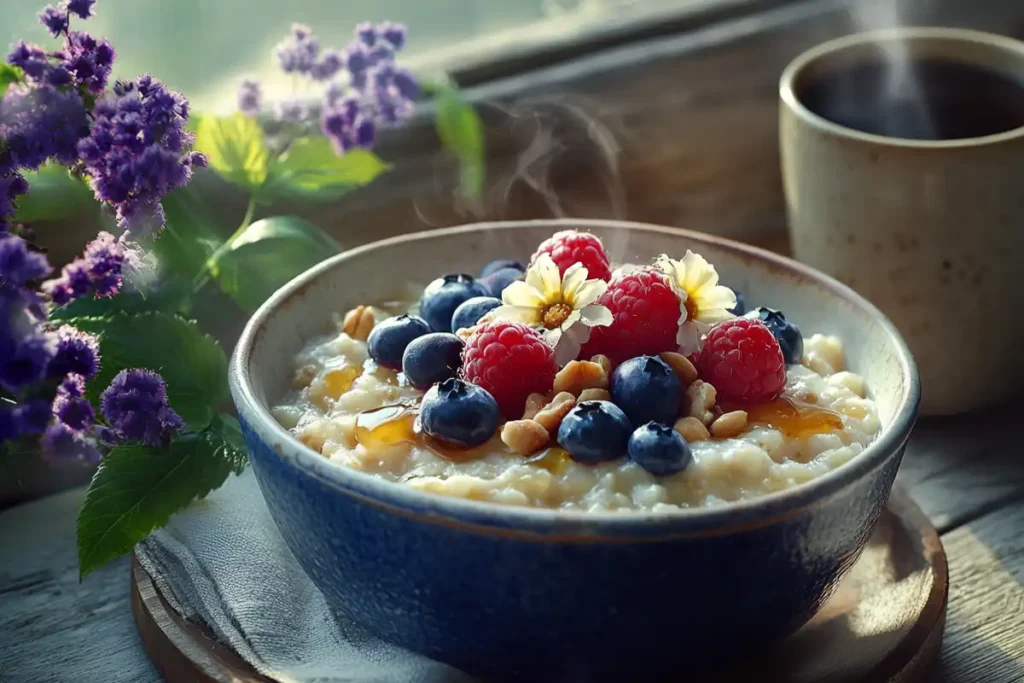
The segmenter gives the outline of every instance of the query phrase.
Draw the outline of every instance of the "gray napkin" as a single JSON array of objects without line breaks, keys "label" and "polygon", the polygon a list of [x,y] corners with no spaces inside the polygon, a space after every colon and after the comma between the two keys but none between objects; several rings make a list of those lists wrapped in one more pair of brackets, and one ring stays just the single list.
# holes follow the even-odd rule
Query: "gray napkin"
[{"label": "gray napkin", "polygon": [[206,624],[222,642],[229,645],[259,672],[276,680],[289,682],[404,683],[469,683],[473,680],[453,668],[379,640],[342,615],[331,612],[321,594],[294,559],[271,518],[251,469],[240,476],[230,478],[221,489],[173,517],[169,524],[138,545],[135,553],[165,599],[185,618]]}]

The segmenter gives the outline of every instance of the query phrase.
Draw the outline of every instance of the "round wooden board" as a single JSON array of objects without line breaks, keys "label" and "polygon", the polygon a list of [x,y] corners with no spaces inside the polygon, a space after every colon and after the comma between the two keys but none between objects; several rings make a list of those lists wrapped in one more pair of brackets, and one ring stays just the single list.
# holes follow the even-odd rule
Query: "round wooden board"
[{"label": "round wooden board", "polygon": [[[831,599],[814,618],[797,633],[756,657],[717,675],[709,683],[745,683],[754,679],[766,683],[912,683],[924,680],[935,661],[941,643],[947,605],[947,562],[939,537],[930,522],[909,498],[895,490],[864,552]],[[136,560],[131,567],[132,609],[146,652],[170,683],[275,683],[273,679],[261,675],[229,648],[220,644],[204,626],[189,622],[177,614],[157,591],[152,580]]]}]

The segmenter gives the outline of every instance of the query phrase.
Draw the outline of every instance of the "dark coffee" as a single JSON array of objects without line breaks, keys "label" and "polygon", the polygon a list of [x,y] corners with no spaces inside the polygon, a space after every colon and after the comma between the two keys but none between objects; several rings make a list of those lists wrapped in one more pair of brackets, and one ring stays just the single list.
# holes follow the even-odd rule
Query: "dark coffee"
[{"label": "dark coffee", "polygon": [[926,140],[941,140],[979,137],[1007,131],[1024,125],[1024,85],[1008,76],[980,67],[938,59],[920,59],[905,63],[902,67],[881,63],[867,63],[810,82],[799,88],[798,97],[807,108],[822,117],[841,125],[864,132],[891,137]]}]

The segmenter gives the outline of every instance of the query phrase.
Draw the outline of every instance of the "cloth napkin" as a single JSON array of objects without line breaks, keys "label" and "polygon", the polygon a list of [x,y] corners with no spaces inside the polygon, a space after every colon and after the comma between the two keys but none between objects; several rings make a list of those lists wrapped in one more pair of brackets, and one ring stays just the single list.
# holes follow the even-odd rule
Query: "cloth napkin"
[{"label": "cloth napkin", "polygon": [[238,477],[230,477],[223,487],[172,518],[166,527],[156,531],[136,547],[136,555],[167,602],[186,619],[205,623],[222,642],[228,645],[262,674],[281,682],[412,683],[471,683],[474,679],[448,666],[382,641],[366,632],[349,619],[330,610],[324,598],[294,558],[274,524],[250,468]]}]

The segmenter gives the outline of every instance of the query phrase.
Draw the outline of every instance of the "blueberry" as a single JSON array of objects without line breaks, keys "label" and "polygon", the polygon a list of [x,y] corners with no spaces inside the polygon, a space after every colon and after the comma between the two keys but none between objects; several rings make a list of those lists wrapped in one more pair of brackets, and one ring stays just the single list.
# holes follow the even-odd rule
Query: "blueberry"
[{"label": "blueberry", "polygon": [[750,312],[749,317],[755,317],[765,324],[779,343],[786,363],[791,364],[800,364],[803,354],[804,344],[802,335],[798,327],[786,318],[782,312],[762,307]]},{"label": "blueberry", "polygon": [[492,297],[485,297],[474,297],[460,304],[453,314],[452,320],[451,331],[455,332],[460,329],[472,327],[487,313],[502,304],[500,299]]},{"label": "blueberry", "polygon": [[624,412],[611,402],[597,400],[582,402],[573,408],[562,421],[558,431],[558,442],[570,455],[575,461],[590,464],[621,458],[626,452],[632,426]]},{"label": "blueberry", "polygon": [[689,446],[679,433],[667,425],[650,422],[635,430],[628,440],[628,453],[631,460],[655,476],[666,476],[683,471],[692,460],[692,453]]},{"label": "blueberry", "polygon": [[734,289],[737,302],[733,308],[728,309],[729,312],[736,316],[743,316],[747,311],[745,298],[742,292]]},{"label": "blueberry", "polygon": [[487,294],[494,297],[500,298],[503,290],[513,282],[522,278],[524,273],[513,268],[505,268],[494,272],[480,279],[479,284],[485,289]]},{"label": "blueberry", "polygon": [[414,340],[430,332],[430,328],[426,321],[417,316],[403,315],[386,319],[374,327],[368,338],[368,348],[370,356],[380,365],[395,369],[401,369],[403,355],[408,345]]},{"label": "blueberry", "polygon": [[455,377],[462,363],[462,352],[465,345],[461,339],[451,333],[429,333],[414,340],[406,347],[402,361],[402,369],[406,377],[415,387],[423,389],[449,378]]},{"label": "blueberry", "polygon": [[497,260],[489,262],[480,272],[479,278],[483,278],[502,269],[512,268],[518,270],[520,274],[525,273],[525,269],[520,262],[510,260]]},{"label": "blueberry", "polygon": [[468,299],[486,294],[482,285],[476,282],[472,276],[464,274],[451,274],[435,280],[428,285],[421,296],[419,304],[419,312],[434,332],[447,332],[451,330],[452,319],[455,309]]},{"label": "blueberry", "polygon": [[424,396],[421,404],[420,425],[426,433],[447,444],[463,447],[477,446],[489,440],[497,428],[500,416],[498,404],[492,396],[482,388],[455,378],[449,378],[431,388]]},{"label": "blueberry", "polygon": [[680,410],[683,393],[679,379],[671,368],[659,358],[652,356],[641,356],[623,362],[613,371],[610,382],[610,391],[613,402],[621,408],[635,426],[651,421],[673,424]]}]

